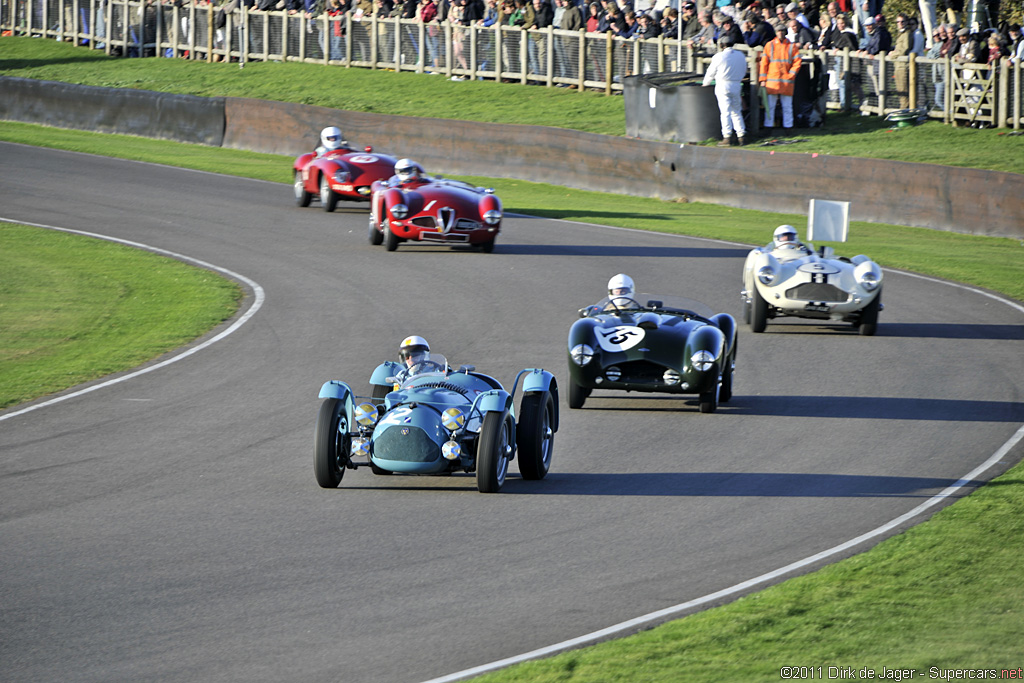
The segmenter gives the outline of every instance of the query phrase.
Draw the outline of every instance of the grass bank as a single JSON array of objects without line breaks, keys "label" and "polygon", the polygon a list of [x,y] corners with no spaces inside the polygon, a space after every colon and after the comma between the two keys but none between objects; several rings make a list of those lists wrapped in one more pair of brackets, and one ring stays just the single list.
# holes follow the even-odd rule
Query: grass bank
[{"label": "grass bank", "polygon": [[213,273],[176,260],[123,245],[78,235],[0,222],[0,409],[136,366],[191,341],[234,314],[242,293],[237,285]]}]

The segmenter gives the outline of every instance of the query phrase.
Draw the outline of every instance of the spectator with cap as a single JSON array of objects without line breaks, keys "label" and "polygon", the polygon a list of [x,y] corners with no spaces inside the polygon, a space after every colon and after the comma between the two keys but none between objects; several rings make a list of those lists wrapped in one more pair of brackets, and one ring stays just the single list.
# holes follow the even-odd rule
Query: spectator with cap
[{"label": "spectator with cap", "polygon": [[713,56],[703,80],[703,86],[714,85],[721,117],[722,139],[717,146],[724,147],[733,145],[733,132],[736,136],[736,144],[743,146],[746,133],[742,112],[741,91],[743,79],[747,76],[747,60],[744,54],[734,49],[733,39],[728,35],[723,35],[718,42],[720,51]]},{"label": "spectator with cap", "polygon": [[866,33],[861,42],[861,53],[866,56],[874,56],[880,53],[886,53],[892,48],[892,42],[891,37],[885,28],[879,26],[873,17],[868,17],[864,22]]},{"label": "spectator with cap", "polygon": [[700,31],[702,27],[698,17],[695,3],[691,2],[683,2],[681,6],[681,13],[678,20],[682,25],[682,40],[692,40]]},{"label": "spectator with cap", "polygon": [[[909,57],[912,46],[912,37],[911,28],[908,16],[902,12],[897,15],[896,21],[898,32],[892,50],[888,52],[888,57],[894,59]],[[909,68],[907,62],[896,62],[894,68],[895,92],[898,98],[900,108],[907,109],[910,105],[908,88]]]},{"label": "spectator with cap", "polygon": [[794,19],[801,23],[805,27],[810,30],[812,28],[806,17],[801,10],[799,5],[795,2],[790,2],[785,9],[787,20]]},{"label": "spectator with cap", "polygon": [[1008,47],[1010,51],[1010,57],[1012,62],[1018,65],[1024,62],[1024,38],[1022,38],[1022,30],[1020,25],[1016,24],[1009,25],[1008,33],[1009,41]]},{"label": "spectator with cap", "polygon": [[723,15],[721,24],[718,35],[719,40],[723,37],[727,37],[731,39],[731,44],[736,45],[744,42],[742,30],[737,26],[733,17],[729,15]]},{"label": "spectator with cap", "polygon": [[969,29],[965,28],[961,28],[956,33],[959,44],[956,50],[952,56],[952,60],[962,63],[976,63],[980,58],[980,50],[978,42],[972,35]]}]

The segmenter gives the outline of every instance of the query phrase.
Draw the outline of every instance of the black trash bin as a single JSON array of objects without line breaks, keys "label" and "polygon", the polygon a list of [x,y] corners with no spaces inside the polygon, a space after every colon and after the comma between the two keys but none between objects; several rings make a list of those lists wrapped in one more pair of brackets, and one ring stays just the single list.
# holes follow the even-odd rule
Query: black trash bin
[{"label": "black trash bin", "polygon": [[713,86],[702,87],[703,74],[665,72],[627,77],[624,81],[624,95],[626,118],[626,135],[639,138],[673,142],[697,143],[721,136],[720,114]]}]

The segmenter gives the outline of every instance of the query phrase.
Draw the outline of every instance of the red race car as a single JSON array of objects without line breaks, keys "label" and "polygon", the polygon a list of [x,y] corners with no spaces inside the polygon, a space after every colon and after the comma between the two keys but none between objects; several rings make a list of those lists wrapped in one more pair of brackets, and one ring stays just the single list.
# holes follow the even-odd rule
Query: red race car
[{"label": "red race car", "polygon": [[394,251],[402,241],[415,241],[479,246],[485,253],[492,253],[502,218],[502,203],[492,190],[476,187],[460,181],[427,176],[416,162],[404,158],[396,164],[394,176],[390,180],[374,182],[369,225],[369,239],[371,244],[378,245],[384,243],[388,251]]},{"label": "red race car", "polygon": [[318,198],[325,212],[333,212],[339,200],[367,202],[371,199],[371,183],[391,177],[396,161],[395,157],[372,153],[372,147],[367,146],[362,152],[350,148],[337,127],[328,127],[321,132],[321,145],[315,151],[301,155],[293,162],[295,202],[301,207],[308,207],[313,198]]}]

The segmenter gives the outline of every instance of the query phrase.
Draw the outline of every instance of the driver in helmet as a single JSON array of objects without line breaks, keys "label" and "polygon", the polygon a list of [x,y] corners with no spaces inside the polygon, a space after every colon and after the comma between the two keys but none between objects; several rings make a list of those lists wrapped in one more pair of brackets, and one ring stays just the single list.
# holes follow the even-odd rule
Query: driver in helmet
[{"label": "driver in helmet", "polygon": [[633,279],[627,275],[621,273],[614,276],[609,280],[607,285],[609,302],[605,307],[605,311],[613,311],[625,308],[632,308],[636,306],[634,298],[636,289]]},{"label": "driver in helmet", "polygon": [[392,179],[395,184],[405,184],[424,179],[424,172],[422,167],[416,162],[410,159],[406,158],[398,161],[395,166],[395,174]]},{"label": "driver in helmet", "polygon": [[791,258],[810,253],[810,249],[803,244],[798,238],[797,230],[792,225],[784,224],[776,228],[773,235],[773,242],[768,246],[775,251],[776,257],[780,256],[780,250]]},{"label": "driver in helmet", "polygon": [[415,374],[413,370],[419,371],[423,369],[423,365],[430,360],[429,345],[423,337],[417,335],[413,335],[405,338],[401,343],[399,350],[399,356],[401,361],[405,368],[404,372],[411,374]]},{"label": "driver in helmet", "polygon": [[321,145],[316,148],[316,153],[318,157],[322,156],[332,151],[340,149],[346,145],[340,128],[333,126],[329,126],[322,130],[320,135]]}]

